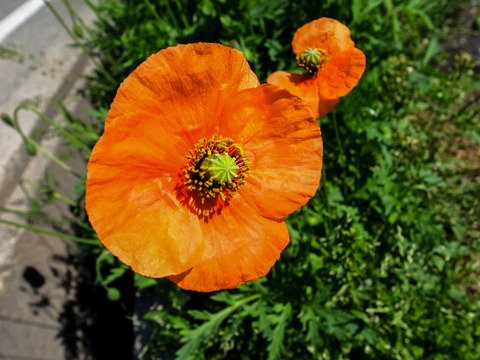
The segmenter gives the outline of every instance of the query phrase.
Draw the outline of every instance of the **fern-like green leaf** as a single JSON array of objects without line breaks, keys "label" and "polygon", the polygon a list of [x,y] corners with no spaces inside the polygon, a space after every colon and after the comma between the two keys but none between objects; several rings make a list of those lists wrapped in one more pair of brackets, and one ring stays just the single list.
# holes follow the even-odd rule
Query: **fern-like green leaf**
[{"label": "fern-like green leaf", "polygon": [[210,319],[208,320],[198,327],[184,334],[182,340],[185,344],[176,352],[176,360],[186,360],[191,359],[191,357],[203,342],[215,334],[219,327],[226,318],[240,307],[245,304],[260,297],[260,295],[253,295],[240,300],[215,314],[211,314]]},{"label": "fern-like green leaf", "polygon": [[276,325],[273,331],[271,341],[267,348],[268,352],[268,360],[273,360],[280,359],[284,348],[285,329],[288,323],[290,322],[292,314],[292,307],[290,303],[287,303],[283,308],[282,312],[279,317]]}]

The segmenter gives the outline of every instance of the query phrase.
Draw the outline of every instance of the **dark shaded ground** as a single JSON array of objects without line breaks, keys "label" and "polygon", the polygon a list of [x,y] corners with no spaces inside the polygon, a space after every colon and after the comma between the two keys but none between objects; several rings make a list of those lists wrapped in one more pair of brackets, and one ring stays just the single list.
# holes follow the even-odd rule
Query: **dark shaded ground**
[{"label": "dark shaded ground", "polygon": [[0,301],[0,359],[58,360],[63,359],[132,359],[134,338],[132,320],[134,301],[134,291],[131,273],[113,284],[122,289],[122,298],[114,303],[107,299],[105,289],[95,283],[95,259],[90,250],[80,248],[72,243],[49,236],[26,232],[17,242],[14,257],[15,261],[10,267],[8,277],[3,280]]},{"label": "dark shaded ground", "polygon": [[64,342],[66,359],[132,359],[133,337],[132,317],[134,301],[134,293],[132,277],[128,276],[121,279],[116,285],[122,289],[122,297],[119,301],[113,302],[108,299],[103,288],[95,284],[95,260],[92,255],[82,251],[81,254],[70,255],[68,258],[60,259],[66,263],[74,264],[76,276],[72,278],[65,278],[65,285],[71,287],[74,294],[73,298],[64,304],[59,320],[62,326],[62,330],[59,335]]},{"label": "dark shaded ground", "polygon": [[[134,304],[134,293],[131,276],[125,277],[115,285],[121,287],[124,298],[114,302],[108,301],[104,289],[95,283],[94,258],[90,253],[80,251],[75,245],[41,235],[28,234],[20,240],[16,257],[25,258],[28,265],[21,267],[14,265],[6,286],[16,290],[6,299],[4,294],[0,316],[1,338],[0,359],[28,359],[32,360],[69,359],[132,359],[133,343],[132,309]],[[45,256],[45,248],[49,248],[52,254]],[[32,258],[32,252],[37,252],[39,256]]]}]

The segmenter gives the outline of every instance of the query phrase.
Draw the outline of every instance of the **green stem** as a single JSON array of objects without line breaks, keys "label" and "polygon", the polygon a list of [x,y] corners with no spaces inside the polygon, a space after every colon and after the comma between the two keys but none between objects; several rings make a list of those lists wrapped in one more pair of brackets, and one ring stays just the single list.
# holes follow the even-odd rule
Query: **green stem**
[{"label": "green stem", "polygon": [[232,306],[233,309],[235,309],[245,304],[261,297],[263,295],[259,294],[254,294],[239,301],[233,305]]},{"label": "green stem", "polygon": [[34,146],[35,150],[40,152],[60,167],[74,176],[81,179],[83,177],[75,171],[72,168],[46,148],[36,141],[31,137],[23,132],[19,124],[18,119],[18,112],[24,108],[25,104],[20,104],[14,111],[13,117],[12,122],[13,120],[13,125],[27,146],[29,145]]},{"label": "green stem", "polygon": [[178,23],[176,18],[175,13],[174,13],[169,0],[165,0],[165,4],[167,9],[167,11],[171,20],[176,28],[180,29],[179,23]]},{"label": "green stem", "polygon": [[66,23],[63,19],[62,17],[53,5],[48,1],[47,0],[43,0],[43,1],[45,5],[52,13],[60,24],[70,37],[74,40],[76,40],[76,37],[74,33]]},{"label": "green stem", "polygon": [[[35,219],[45,221],[53,225],[62,226],[67,226],[72,225],[72,222],[68,220],[63,220],[51,217],[42,213],[37,213],[30,211],[23,211],[4,207],[0,207],[0,212],[8,213],[23,217],[27,219]],[[88,231],[91,231],[91,228],[86,223],[75,221],[73,223],[79,226]]]},{"label": "green stem", "polygon": [[184,10],[183,5],[179,0],[175,0],[178,10],[179,15],[180,13],[180,18],[181,18],[184,25],[185,29],[189,28],[190,26],[189,22],[185,14],[186,13]]},{"label": "green stem", "polygon": [[99,245],[98,240],[91,239],[87,239],[64,233],[50,229],[45,228],[21,223],[0,218],[0,223],[25,229],[31,232],[35,233],[39,233],[56,237],[58,238],[67,240],[88,245]]},{"label": "green stem", "polygon": [[[52,192],[53,198],[66,204],[70,206],[76,206],[77,202],[70,198],[54,190],[52,190]],[[22,179],[20,184],[27,184],[33,188],[37,191],[41,191],[41,189],[42,185],[28,179]],[[26,195],[30,195],[30,194],[25,187],[25,191],[29,193]],[[52,186],[49,186],[49,189],[52,189]]]},{"label": "green stem", "polygon": [[160,22],[161,20],[161,18],[158,13],[155,7],[150,0],[144,0],[148,7],[149,7],[150,11],[156,20]]},{"label": "green stem", "polygon": [[343,144],[340,138],[337,124],[335,112],[332,116],[334,128],[335,135],[337,143],[342,152],[343,154],[344,152]]},{"label": "green stem", "polygon": [[97,11],[97,5],[95,4],[90,0],[84,0],[84,1],[91,10],[96,13]]},{"label": "green stem", "polygon": [[87,29],[86,25],[83,20],[78,14],[78,13],[74,8],[71,3],[70,0],[62,0],[63,3],[67,10],[72,21],[74,25],[78,25],[82,27],[83,31]]},{"label": "green stem", "polygon": [[89,58],[91,62],[95,65],[96,69],[102,73],[108,80],[112,82],[112,84],[116,84],[117,82],[113,76],[104,66],[101,62],[97,61],[96,57],[93,54],[91,48],[86,46],[79,43],[78,38],[74,32],[70,28],[61,16],[54,6],[45,0],[43,0],[48,9],[50,10],[57,20],[67,33],[72,39],[82,50]]},{"label": "green stem", "polygon": [[326,237],[329,237],[331,233],[331,230],[333,227],[331,220],[328,214],[330,214],[331,213],[330,208],[328,192],[326,184],[327,184],[327,181],[325,168],[323,165],[322,169],[321,188],[322,186],[323,190],[327,212],[325,216],[326,220],[324,224]]},{"label": "green stem", "polygon": [[68,205],[73,207],[77,205],[77,204],[75,201],[60,193],[55,191],[53,194],[54,198],[59,201],[66,203]]},{"label": "green stem", "polygon": [[97,257],[95,265],[96,275],[96,282],[98,283],[107,289],[112,282],[119,278],[124,274],[127,269],[126,265],[122,265],[116,268],[117,271],[114,273],[112,272],[106,279],[102,275],[102,266],[105,261],[112,266],[112,262],[108,259],[113,259],[113,257],[109,251],[105,249],[101,254]]},{"label": "green stem", "polygon": [[25,110],[30,111],[37,115],[38,117],[46,122],[58,131],[62,135],[69,139],[88,154],[90,154],[91,150],[89,146],[82,141],[83,140],[70,131],[65,129],[52,118],[44,113],[43,113],[30,104],[26,103],[20,107]]}]

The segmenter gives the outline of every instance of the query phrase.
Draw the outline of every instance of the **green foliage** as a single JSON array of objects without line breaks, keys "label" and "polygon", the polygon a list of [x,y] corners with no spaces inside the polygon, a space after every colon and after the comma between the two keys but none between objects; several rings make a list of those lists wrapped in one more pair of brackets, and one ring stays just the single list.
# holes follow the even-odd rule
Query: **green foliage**
[{"label": "green foliage", "polygon": [[[334,112],[321,120],[324,143],[324,173],[318,194],[309,204],[288,219],[292,241],[267,278],[243,285],[237,290],[211,296],[181,293],[182,305],[177,307],[171,305],[179,295],[169,283],[161,281],[160,288],[149,288],[158,293],[163,310],[150,312],[146,318],[156,322],[147,351],[153,357],[211,359],[283,358],[302,359],[477,359],[480,355],[477,345],[480,334],[476,324],[479,320],[478,267],[479,226],[478,221],[479,193],[471,152],[478,143],[479,94],[472,90],[480,84],[467,74],[460,60],[449,75],[439,70],[438,65],[445,57],[441,49],[442,27],[452,4],[445,2],[427,2],[357,1],[351,2],[331,1],[315,4],[263,1],[200,1],[197,7],[191,3],[185,12],[186,22],[176,26],[167,14],[161,22],[174,28],[149,41],[145,29],[131,28],[129,33],[146,53],[135,52],[136,60],[124,66],[125,75],[146,56],[162,47],[188,41],[219,41],[243,50],[254,69],[263,79],[270,71],[293,67],[290,43],[294,30],[305,22],[321,16],[331,16],[349,24],[356,43],[367,55],[369,66],[358,88],[345,98]],[[167,2],[159,2],[155,9],[166,14]],[[470,158],[459,158],[458,150],[463,148]],[[134,51],[126,40],[123,48]]]},{"label": "green foliage", "polygon": [[[101,286],[105,288],[107,296],[111,301],[115,301],[120,299],[121,295],[120,290],[112,285],[114,281],[120,278],[125,275],[128,270],[127,266],[118,262],[112,254],[108,250],[104,249],[97,257],[95,266],[96,274],[96,280]],[[105,271],[108,274],[104,275]]]},{"label": "green foliage", "polygon": [[[98,15],[95,27],[72,31],[77,45],[87,50],[97,62],[96,71],[89,77],[89,93],[101,119],[121,81],[145,58],[162,48],[180,43],[203,41],[220,42],[242,50],[256,73],[263,80],[274,70],[293,69],[294,61],[290,45],[294,30],[308,21],[324,16],[336,18],[349,26],[357,46],[367,54],[368,67],[360,83],[332,113],[320,120],[324,142],[324,166],[321,185],[315,197],[303,208],[287,219],[292,242],[267,277],[243,285],[235,290],[206,294],[182,291],[168,281],[135,277],[136,287],[157,300],[143,320],[151,323],[150,339],[142,353],[146,358],[217,359],[480,359],[480,320],[479,265],[480,227],[480,183],[478,179],[480,135],[480,81],[472,70],[474,66],[471,56],[461,55],[451,62],[441,46],[449,26],[455,22],[453,12],[469,2],[413,0],[327,0],[322,2],[278,0],[158,0],[110,0],[91,5]],[[113,300],[122,295],[112,283],[128,271],[107,253],[95,248],[98,253],[97,278]],[[85,128],[67,117],[67,129],[78,136],[67,135],[70,146],[75,147],[79,139],[91,148],[100,125]],[[86,219],[81,205],[75,208],[78,218]],[[93,238],[92,229],[78,229],[83,233]],[[13,118],[4,117],[3,121],[14,126]]]},{"label": "green foliage", "polygon": [[224,297],[224,300],[229,306],[216,313],[211,313],[204,311],[193,310],[189,311],[189,315],[194,319],[204,321],[202,325],[193,330],[187,329],[183,330],[184,336],[182,340],[185,344],[176,353],[176,358],[179,360],[186,360],[191,358],[195,358],[196,353],[201,344],[212,337],[218,330],[218,329],[228,316],[232,315],[239,307],[259,297],[258,295],[255,295],[247,297],[241,297],[237,300],[229,298],[227,300],[224,296],[218,295],[216,297],[212,295],[212,300],[220,300]]},{"label": "green foliage", "polygon": [[86,30],[87,35],[77,39],[77,45],[89,50],[100,62],[90,84],[91,98],[101,107],[110,103],[118,85],[138,64],[160,49],[180,43],[203,42],[219,42],[240,49],[244,54],[259,78],[264,80],[274,70],[285,69],[294,65],[290,44],[294,31],[305,23],[320,17],[333,17],[349,25],[355,40],[366,54],[370,64],[375,64],[387,54],[419,51],[418,43],[437,30],[435,24],[441,24],[446,11],[452,8],[452,2],[445,0],[434,1],[418,0],[406,2],[387,0],[334,0],[313,2],[305,0],[202,0],[198,1],[178,0],[153,1],[149,0],[125,0],[121,1],[103,1],[98,5],[92,5],[98,16],[95,28]]}]

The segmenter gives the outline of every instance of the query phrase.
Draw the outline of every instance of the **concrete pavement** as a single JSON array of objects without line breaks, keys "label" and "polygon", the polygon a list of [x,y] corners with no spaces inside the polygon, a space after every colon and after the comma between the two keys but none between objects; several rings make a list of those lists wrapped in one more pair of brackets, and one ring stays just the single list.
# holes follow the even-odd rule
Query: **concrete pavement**
[{"label": "concrete pavement", "polygon": [[[48,9],[44,7],[7,38],[0,46],[0,112],[10,114],[21,101],[32,99],[39,102],[42,109],[46,111],[55,112],[56,103],[65,96],[66,90],[72,86],[71,80],[76,78],[86,63],[85,58],[78,63],[81,54],[79,50],[67,46],[72,42]],[[25,165],[26,159],[19,136],[10,128],[0,122],[0,204],[5,199]],[[35,117],[25,112],[22,116],[22,126],[28,134],[32,132],[39,123]],[[72,2],[86,14],[90,14],[81,0]],[[61,10],[60,0],[50,2]]]},{"label": "concrete pavement", "polygon": [[[73,358],[67,350],[64,319],[65,305],[74,295],[69,283],[75,270],[69,260],[76,247],[59,239],[31,233],[21,229],[0,224],[0,359],[58,359]],[[88,61],[79,50],[69,47],[71,40],[48,10],[44,7],[34,15],[0,44],[0,113],[11,114],[19,103],[27,99],[36,99],[40,110],[52,116],[56,115],[59,103],[64,101],[73,112],[86,108],[78,94],[82,86],[81,76],[88,67]],[[24,210],[29,206],[24,193],[19,185],[22,178],[37,180],[42,180],[46,171],[54,171],[45,159],[39,156],[32,158],[26,155],[20,138],[17,133],[0,122],[0,206]],[[22,127],[28,134],[40,129],[40,122],[34,114],[24,111],[19,114]],[[0,20],[6,16],[5,11],[14,11],[12,4],[20,5],[23,1],[0,0]],[[87,22],[94,17],[81,0],[72,1]],[[52,149],[58,148],[58,140],[50,139],[45,144]],[[61,214],[66,208],[54,208],[54,212]],[[52,4],[61,8],[60,1],[52,0]],[[8,216],[0,213],[1,219]]]}]

